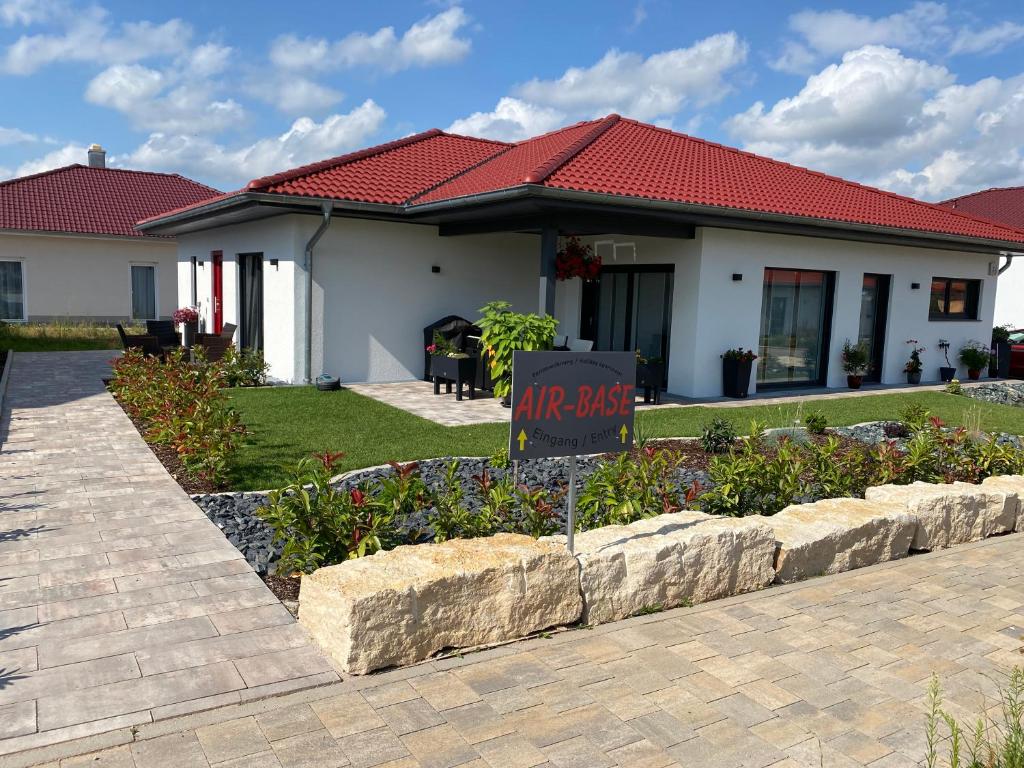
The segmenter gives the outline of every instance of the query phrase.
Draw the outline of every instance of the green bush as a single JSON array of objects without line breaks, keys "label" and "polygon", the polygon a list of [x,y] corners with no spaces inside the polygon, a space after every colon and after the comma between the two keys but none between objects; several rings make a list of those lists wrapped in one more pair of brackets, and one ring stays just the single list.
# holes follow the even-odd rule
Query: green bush
[{"label": "green bush", "polygon": [[805,427],[810,434],[817,435],[823,435],[827,427],[827,420],[823,413],[819,411],[809,411],[804,420]]},{"label": "green bush", "polygon": [[188,473],[217,485],[224,480],[229,455],[236,449],[238,440],[246,432],[222,388],[225,380],[224,369],[217,363],[190,364],[179,350],[169,353],[165,359],[144,356],[139,350],[129,350],[114,362],[110,389],[126,411],[139,425],[145,439],[151,443],[172,447]]},{"label": "green bush", "polygon": [[901,409],[899,416],[899,421],[906,426],[910,432],[914,432],[924,428],[927,424],[931,414],[925,407],[917,403],[911,403]]},{"label": "green bush", "polygon": [[481,308],[482,318],[476,322],[482,331],[481,344],[488,353],[494,396],[500,399],[510,394],[513,352],[517,350],[527,351],[548,350],[552,348],[558,321],[549,315],[523,314],[511,311],[509,302],[494,301]]},{"label": "green bush", "polygon": [[953,379],[947,383],[945,387],[945,391],[947,394],[958,395],[963,395],[964,393],[963,387],[961,383],[958,379]]},{"label": "green bush", "polygon": [[585,481],[577,502],[577,529],[588,529],[615,524],[627,524],[643,518],[679,511],[682,507],[686,495],[675,478],[675,473],[682,458],[674,452],[664,449],[659,450],[647,447],[635,457],[627,453],[619,454],[616,459],[600,463],[595,471]]},{"label": "green bush", "polygon": [[701,432],[700,441],[701,446],[706,453],[718,454],[727,452],[735,441],[737,436],[735,428],[731,421],[722,417],[716,417],[704,425]]},{"label": "green bush", "polygon": [[225,385],[229,387],[257,387],[266,385],[269,368],[261,351],[250,349],[237,350],[234,346],[229,346],[220,364],[224,372]]}]

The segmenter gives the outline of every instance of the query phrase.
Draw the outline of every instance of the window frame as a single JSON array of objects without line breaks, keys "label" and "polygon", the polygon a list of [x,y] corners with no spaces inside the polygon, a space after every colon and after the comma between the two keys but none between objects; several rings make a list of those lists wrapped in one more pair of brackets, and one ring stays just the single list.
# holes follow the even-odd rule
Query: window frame
[{"label": "window frame", "polygon": [[28,296],[27,273],[25,259],[13,257],[0,258],[0,262],[11,263],[15,263],[20,266],[21,278],[21,295],[22,317],[18,318],[0,318],[0,322],[17,323],[26,323],[28,320]]},{"label": "window frame", "polygon": [[[159,266],[156,262],[152,262],[131,261],[129,267],[129,297],[128,318],[133,322],[143,322],[160,319],[160,303]],[[135,267],[147,267],[153,269],[153,292],[154,290],[153,302],[155,317],[149,318],[136,318],[134,315],[134,282],[132,278],[132,272]]]},{"label": "window frame", "polygon": [[[928,320],[938,322],[975,322],[980,319],[982,279],[972,278],[936,276],[931,278],[929,294],[928,315]],[[952,288],[955,283],[964,283],[966,291],[965,296],[965,311],[961,313],[951,313],[949,310]],[[932,300],[934,296],[934,287],[937,282],[943,282],[945,286],[942,300],[943,308],[942,312],[937,312],[932,309]]]}]

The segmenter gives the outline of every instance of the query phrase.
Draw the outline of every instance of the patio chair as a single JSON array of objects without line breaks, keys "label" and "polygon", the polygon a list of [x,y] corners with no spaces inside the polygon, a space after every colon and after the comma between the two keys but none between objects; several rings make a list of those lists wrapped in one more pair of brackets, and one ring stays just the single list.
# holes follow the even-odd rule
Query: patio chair
[{"label": "patio chair", "polygon": [[593,348],[594,342],[590,340],[573,338],[569,340],[568,347],[570,351],[579,352],[590,352]]},{"label": "patio chair", "polygon": [[232,323],[224,323],[222,326],[222,330],[219,336],[226,338],[230,340],[233,339],[234,334],[237,328],[237,325]]},{"label": "patio chair", "polygon": [[233,346],[232,338],[221,335],[204,334],[197,337],[195,346],[201,348],[207,362],[215,362],[221,360],[225,355],[228,349]]},{"label": "patio chair", "polygon": [[568,335],[556,335],[553,342],[553,349],[560,351],[569,351],[568,341],[569,339]]},{"label": "patio chair", "polygon": [[147,334],[156,337],[161,347],[168,348],[173,348],[181,345],[180,335],[176,332],[174,322],[169,320],[152,320],[146,322]]},{"label": "patio chair", "polygon": [[144,355],[162,357],[164,352],[156,336],[148,334],[127,334],[122,326],[119,322],[116,326],[123,347],[126,351],[130,349],[138,349],[142,351]]}]

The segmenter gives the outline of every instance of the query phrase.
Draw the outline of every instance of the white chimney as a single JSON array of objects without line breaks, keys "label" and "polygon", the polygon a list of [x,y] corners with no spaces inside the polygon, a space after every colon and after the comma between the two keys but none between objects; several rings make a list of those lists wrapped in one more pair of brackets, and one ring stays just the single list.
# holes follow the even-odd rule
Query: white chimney
[{"label": "white chimney", "polygon": [[88,166],[91,168],[105,168],[105,158],[106,152],[101,145],[95,143],[89,146],[87,155],[88,157]]}]

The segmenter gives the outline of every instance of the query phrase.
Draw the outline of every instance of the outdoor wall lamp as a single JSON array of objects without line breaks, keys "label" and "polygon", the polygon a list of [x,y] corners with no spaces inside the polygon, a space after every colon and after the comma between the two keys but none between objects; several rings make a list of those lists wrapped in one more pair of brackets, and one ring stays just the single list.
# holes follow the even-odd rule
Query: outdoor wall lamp
[{"label": "outdoor wall lamp", "polygon": [[275,271],[277,271],[279,263],[279,259],[275,258],[271,258],[269,261],[270,265],[275,268]]},{"label": "outdoor wall lamp", "polygon": [[743,277],[742,273],[733,273],[732,276],[732,281],[737,282],[742,281]]},{"label": "outdoor wall lamp", "polygon": [[912,282],[911,285],[911,290],[919,290],[921,286],[922,285],[918,282]]},{"label": "outdoor wall lamp", "polygon": [[437,265],[432,265],[431,268],[431,272],[434,274],[439,274],[441,271],[441,267]]}]

